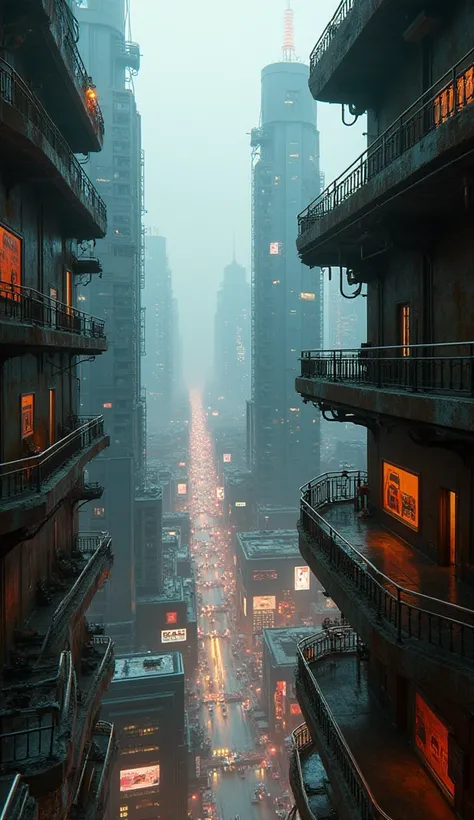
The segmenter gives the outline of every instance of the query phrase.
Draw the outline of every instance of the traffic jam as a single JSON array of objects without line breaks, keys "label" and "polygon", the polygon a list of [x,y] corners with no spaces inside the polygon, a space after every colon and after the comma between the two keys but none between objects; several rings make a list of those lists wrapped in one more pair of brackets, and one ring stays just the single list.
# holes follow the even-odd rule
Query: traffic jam
[{"label": "traffic jam", "polygon": [[206,415],[199,394],[193,393],[191,397],[192,418],[191,439],[191,493],[190,510],[192,525],[191,552],[196,580],[198,619],[199,658],[196,679],[189,685],[187,706],[190,728],[199,739],[201,753],[196,759],[200,774],[207,773],[207,785],[201,786],[201,795],[195,795],[196,812],[191,799],[192,820],[236,820],[286,818],[292,804],[287,777],[287,753],[275,747],[266,733],[258,729],[256,717],[260,716],[261,655],[250,649],[245,636],[238,633],[235,606],[235,573],[231,534],[222,526],[221,503],[216,496],[217,477],[210,437],[206,428]]}]

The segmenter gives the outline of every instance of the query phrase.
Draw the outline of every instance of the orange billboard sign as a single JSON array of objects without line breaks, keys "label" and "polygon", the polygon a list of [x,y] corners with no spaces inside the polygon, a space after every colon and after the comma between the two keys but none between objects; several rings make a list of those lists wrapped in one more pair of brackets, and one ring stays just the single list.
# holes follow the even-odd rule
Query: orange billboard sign
[{"label": "orange billboard sign", "polygon": [[424,699],[416,692],[415,715],[415,740],[417,748],[423,757],[426,763],[447,791],[450,796],[454,797],[454,784],[448,773],[448,729],[430,708]]},{"label": "orange billboard sign", "polygon": [[[4,228],[0,226],[0,279],[2,283],[2,295],[7,298],[14,298],[15,286],[21,286],[21,248],[22,244],[20,239]],[[18,293],[15,298],[20,298]],[[11,286],[7,289],[5,285]]]},{"label": "orange billboard sign", "polygon": [[419,480],[418,476],[387,462],[383,462],[383,507],[385,511],[397,518],[410,527],[417,530],[419,525]]}]

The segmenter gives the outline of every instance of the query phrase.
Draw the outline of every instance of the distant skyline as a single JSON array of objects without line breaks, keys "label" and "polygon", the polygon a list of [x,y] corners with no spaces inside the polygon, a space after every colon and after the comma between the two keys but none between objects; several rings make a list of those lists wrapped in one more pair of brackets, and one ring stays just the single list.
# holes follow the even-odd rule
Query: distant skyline
[{"label": "distant skyline", "polygon": [[[236,261],[245,266],[250,280],[251,219],[249,130],[260,123],[260,72],[265,65],[281,60],[285,0],[237,0],[220,3],[215,0],[203,0],[198,4],[180,0],[165,5],[152,0],[131,0],[132,38],[139,43],[142,55],[141,70],[135,81],[146,160],[146,224],[166,237],[175,290],[178,299],[184,349],[184,369],[191,383],[204,380],[212,363],[213,321],[217,291],[224,267],[232,260],[234,233]],[[327,184],[347,167],[364,148],[365,117],[350,130],[342,124],[340,106],[318,104],[318,124],[321,134],[321,167]],[[317,5],[311,0],[294,0],[296,43],[296,53],[303,62],[308,62],[309,54],[340,1],[328,0]]]}]

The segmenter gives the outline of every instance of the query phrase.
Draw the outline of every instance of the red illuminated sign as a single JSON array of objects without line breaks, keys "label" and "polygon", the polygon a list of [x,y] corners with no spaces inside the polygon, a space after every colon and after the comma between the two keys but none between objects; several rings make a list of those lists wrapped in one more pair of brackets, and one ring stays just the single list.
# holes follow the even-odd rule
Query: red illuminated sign
[{"label": "red illuminated sign", "polygon": [[166,612],[166,624],[177,624],[178,620],[178,616],[177,612],[173,611],[169,612]]}]

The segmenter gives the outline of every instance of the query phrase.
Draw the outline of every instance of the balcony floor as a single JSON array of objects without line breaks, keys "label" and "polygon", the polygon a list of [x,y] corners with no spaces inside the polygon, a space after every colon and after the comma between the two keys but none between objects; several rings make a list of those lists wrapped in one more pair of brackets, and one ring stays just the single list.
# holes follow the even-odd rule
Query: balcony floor
[{"label": "balcony floor", "polygon": [[[328,776],[318,753],[313,750],[307,753],[303,752],[301,756],[301,764],[303,779],[306,788],[308,788],[307,795],[309,806],[315,818],[321,818],[321,820],[334,816],[332,804],[326,791],[326,785],[328,781]],[[311,791],[318,791],[322,793],[315,794],[311,794]]]},{"label": "balcony floor", "polygon": [[[474,610],[474,590],[456,578],[454,568],[437,565],[427,556],[384,528],[374,518],[360,519],[354,511],[353,502],[343,502],[326,507],[320,512],[327,523],[333,527],[377,568],[397,584],[409,590],[413,590],[413,603],[417,603],[417,593],[434,597]],[[450,615],[440,603],[438,609],[440,614]],[[430,604],[430,609],[436,609],[435,605]],[[474,624],[474,613],[471,620]],[[466,619],[465,612],[462,620]]]},{"label": "balcony floor", "polygon": [[446,799],[400,731],[390,723],[389,719],[369,692],[365,665],[360,663],[360,678],[358,674],[358,663],[355,655],[338,656],[312,664],[312,670],[335,718],[355,759],[380,807],[394,820],[427,820],[455,820],[457,815]]}]

